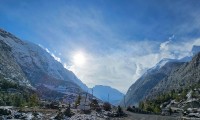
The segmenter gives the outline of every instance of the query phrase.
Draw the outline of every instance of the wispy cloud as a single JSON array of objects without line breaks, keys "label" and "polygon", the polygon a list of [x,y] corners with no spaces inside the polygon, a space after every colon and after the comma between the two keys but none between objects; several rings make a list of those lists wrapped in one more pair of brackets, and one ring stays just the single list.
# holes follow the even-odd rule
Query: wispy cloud
[{"label": "wispy cloud", "polygon": [[48,48],[46,48],[43,46],[39,44],[37,45],[39,46],[45,50],[47,52],[57,61],[61,63],[61,58],[56,56],[54,53],[50,52]]}]

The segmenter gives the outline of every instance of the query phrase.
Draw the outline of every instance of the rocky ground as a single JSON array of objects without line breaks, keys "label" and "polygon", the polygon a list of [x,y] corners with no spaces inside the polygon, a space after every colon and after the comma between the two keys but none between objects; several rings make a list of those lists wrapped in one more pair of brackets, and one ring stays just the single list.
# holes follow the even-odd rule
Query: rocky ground
[{"label": "rocky ground", "polygon": [[[157,115],[139,114],[134,113],[126,111],[124,112],[128,115],[127,116],[121,117],[110,117],[115,113],[111,112],[103,111],[99,113],[100,112],[93,111],[89,114],[84,114],[79,111],[76,109],[72,109],[74,115],[70,117],[66,117],[66,116],[62,119],[67,120],[178,120],[178,118],[177,117],[163,116]],[[33,120],[56,120],[55,118],[59,112],[58,110],[51,109],[47,109],[29,108],[21,109],[21,110],[11,107],[7,106],[5,107],[0,107],[0,120],[14,119]]]},{"label": "rocky ground", "polygon": [[[189,90],[185,97],[186,98],[179,101],[173,100],[167,101],[169,102],[165,102],[160,106],[162,109],[162,113],[160,113],[164,115],[168,114],[179,116],[184,116],[185,118],[189,117],[187,118],[193,118],[191,117],[198,119],[196,118],[200,119],[200,97],[199,92],[200,94],[200,89],[198,88],[197,90],[196,88],[192,90]],[[170,113],[169,113],[169,109],[172,112]]]},{"label": "rocky ground", "polygon": [[88,114],[83,114],[80,110],[76,109],[71,109],[72,114],[73,113],[71,117],[67,117],[66,115],[63,115],[61,119],[59,118],[56,119],[56,115],[57,117],[61,112],[66,110],[67,109],[63,109],[57,110],[59,109],[33,108],[17,108],[10,106],[0,106],[0,120],[16,119],[29,120],[200,120],[200,118],[193,117],[179,116],[167,116],[148,114],[143,114],[135,113],[124,110],[124,116],[116,116],[116,112],[112,111],[111,112],[102,110],[101,112],[97,112],[93,110]]},{"label": "rocky ground", "polygon": [[55,117],[58,111],[53,109],[46,109],[30,108],[26,108],[20,109],[22,108],[17,108],[10,106],[1,106],[0,109],[0,120],[15,119],[32,120],[47,119],[45,120],[54,118],[54,115]]}]

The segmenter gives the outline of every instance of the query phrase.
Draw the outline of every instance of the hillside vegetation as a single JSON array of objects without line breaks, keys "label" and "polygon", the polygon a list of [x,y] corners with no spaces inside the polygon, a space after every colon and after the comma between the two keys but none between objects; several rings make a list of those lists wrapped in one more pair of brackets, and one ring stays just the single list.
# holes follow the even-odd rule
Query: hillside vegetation
[{"label": "hillside vegetation", "polygon": [[16,83],[15,83],[12,81],[5,80],[4,77],[0,76],[0,106],[18,106],[16,107],[31,106],[29,107],[36,106],[38,103],[38,98],[34,91],[30,89],[23,86],[21,86]]}]

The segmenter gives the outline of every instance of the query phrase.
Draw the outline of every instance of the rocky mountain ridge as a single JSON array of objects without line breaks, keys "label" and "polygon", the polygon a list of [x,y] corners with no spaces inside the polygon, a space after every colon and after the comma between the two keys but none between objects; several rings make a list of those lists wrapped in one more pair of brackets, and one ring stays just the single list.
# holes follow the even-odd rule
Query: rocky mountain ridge
[{"label": "rocky mountain ridge", "polygon": [[200,82],[200,64],[200,53],[197,53],[192,59],[190,62],[185,63],[182,65],[168,76],[165,78],[151,90],[151,94],[147,95],[147,98],[153,98],[158,94],[159,94],[171,91],[172,90],[178,90],[182,88],[188,87],[188,86],[196,84]]}]

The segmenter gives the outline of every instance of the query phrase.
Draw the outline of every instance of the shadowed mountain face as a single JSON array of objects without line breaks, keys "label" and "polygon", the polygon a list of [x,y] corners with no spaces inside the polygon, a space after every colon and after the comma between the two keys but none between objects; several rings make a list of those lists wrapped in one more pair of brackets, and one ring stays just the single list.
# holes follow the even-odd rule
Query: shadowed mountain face
[{"label": "shadowed mountain face", "polygon": [[[64,68],[62,64],[55,60],[50,54],[40,47],[39,46],[29,42],[23,41],[11,34],[3,30],[0,30],[0,50],[1,48],[0,54],[1,56],[0,61],[1,59],[0,65],[2,66],[0,70],[0,73],[5,75],[6,77],[10,75],[10,78],[14,78],[19,80],[23,83],[30,84],[34,87],[36,87],[42,85],[49,89],[54,90],[58,92],[65,93],[78,93],[83,90],[87,90],[88,89],[86,85],[81,82],[74,74],[74,73]],[[5,73],[10,72],[9,75]]]},{"label": "shadowed mountain face", "polygon": [[[148,70],[148,71],[137,80],[129,89],[125,97],[125,100],[126,106],[133,105],[138,105],[138,103],[146,97],[150,92],[161,80],[167,76],[174,70],[178,67],[184,63],[174,62],[168,62],[171,60],[163,60],[153,68]],[[124,101],[121,101],[121,105],[124,105]]]},{"label": "shadowed mountain face", "polygon": [[159,94],[166,92],[168,92],[172,90],[177,90],[182,88],[189,87],[191,85],[193,85],[200,82],[200,52],[193,57],[191,61],[184,64],[179,67],[173,72],[166,77],[154,87],[151,91],[151,93],[149,93],[147,97],[148,99],[152,99],[153,98]]}]

